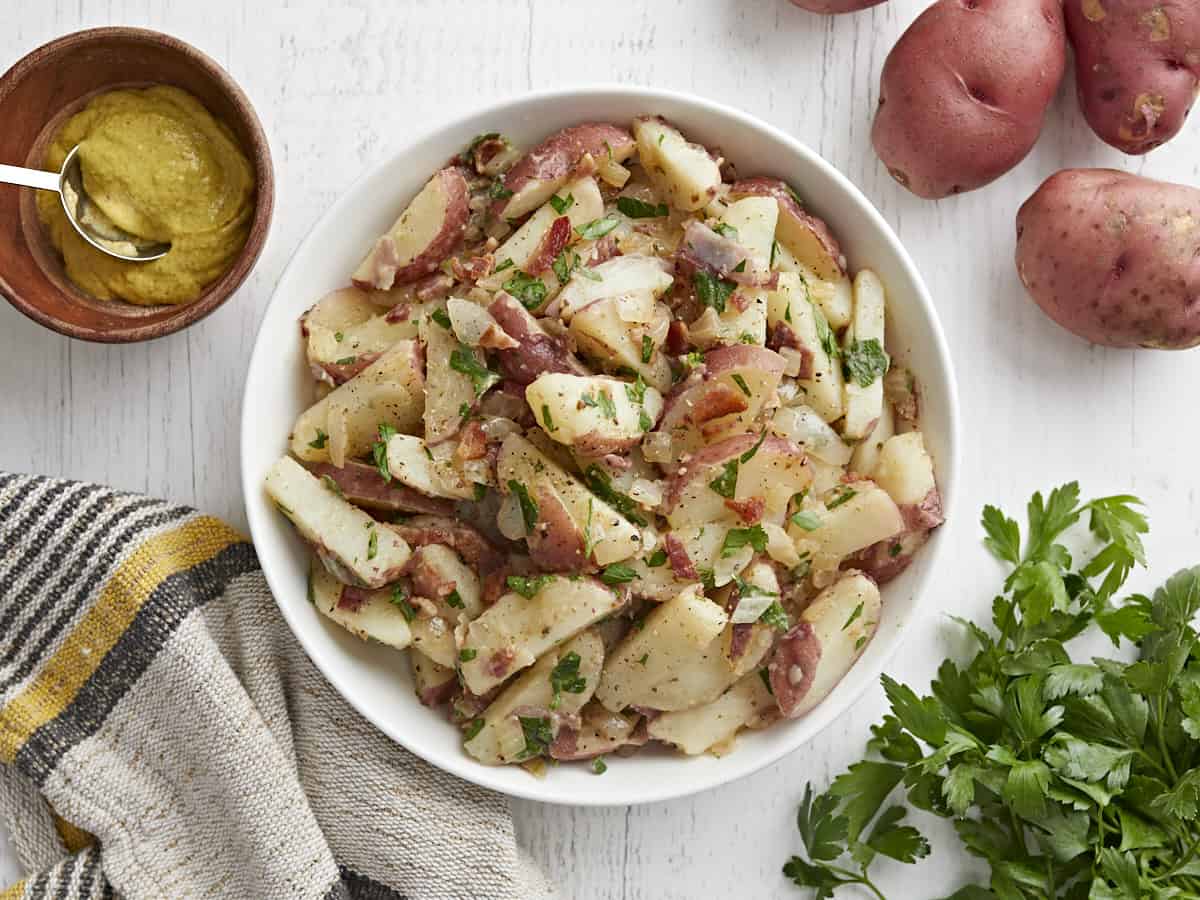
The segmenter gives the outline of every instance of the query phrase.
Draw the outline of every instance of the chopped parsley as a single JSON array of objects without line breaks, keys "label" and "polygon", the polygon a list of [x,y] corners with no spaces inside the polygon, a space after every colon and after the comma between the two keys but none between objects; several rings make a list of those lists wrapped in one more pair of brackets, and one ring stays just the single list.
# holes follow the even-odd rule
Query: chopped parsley
[{"label": "chopped parsley", "polygon": [[744,377],[740,374],[734,373],[731,377],[740,390],[748,397],[753,396]]},{"label": "chopped parsley", "polygon": [[648,432],[653,428],[654,422],[644,408],[639,410],[639,427],[642,432]]},{"label": "chopped parsley", "polygon": [[721,558],[728,558],[733,556],[741,549],[749,545],[757,552],[765,552],[768,541],[767,535],[761,525],[756,525],[746,528],[733,528],[726,534],[721,551]]},{"label": "chopped parsley", "polygon": [[667,554],[665,550],[659,547],[646,561],[647,566],[652,568],[664,565],[667,561]]},{"label": "chopped parsley", "polygon": [[739,469],[739,461],[735,459],[723,465],[721,474],[709,483],[709,487],[720,496],[727,499],[734,499]]},{"label": "chopped parsley", "polygon": [[773,240],[772,243],[769,261],[769,267],[774,268],[777,253],[779,248],[779,244],[777,240]]},{"label": "chopped parsley", "polygon": [[582,240],[596,240],[606,235],[615,229],[621,222],[617,219],[610,216],[594,220],[576,228],[575,231]]},{"label": "chopped parsley", "polygon": [[336,331],[334,335],[335,341],[339,343],[343,341],[344,337],[344,333],[340,331]]},{"label": "chopped parsley", "polygon": [[564,248],[552,263],[552,268],[559,282],[564,284],[570,279],[572,272],[579,268],[581,261],[579,254],[568,248]]},{"label": "chopped parsley", "polygon": [[857,490],[848,486],[844,486],[836,497],[826,503],[826,509],[832,510],[844,504],[857,495]]},{"label": "chopped parsley", "polygon": [[588,502],[588,511],[584,531],[585,553],[585,558],[591,559],[594,546],[594,540],[592,530],[593,509],[594,503],[593,498],[589,497]]},{"label": "chopped parsley", "polygon": [[641,342],[641,360],[643,364],[648,364],[651,360],[654,350],[654,346],[652,338],[648,335],[643,335]]},{"label": "chopped parsley", "polygon": [[649,203],[633,197],[617,197],[617,208],[623,214],[631,219],[665,217],[669,215],[669,209],[666,203],[655,204]]},{"label": "chopped parsley", "polygon": [[628,565],[620,563],[614,563],[607,566],[602,572],[600,577],[603,582],[608,585],[613,586],[630,582],[637,578],[637,571]]},{"label": "chopped parsley", "polygon": [[739,458],[741,463],[747,463],[755,456],[765,440],[766,434],[766,428],[760,433],[758,441],[747,451],[742,454]]},{"label": "chopped parsley", "polygon": [[821,525],[820,519],[810,511],[800,510],[793,514],[790,518],[791,522],[802,529],[809,532],[817,530]]},{"label": "chopped parsley", "polygon": [[843,358],[843,373],[847,380],[851,380],[863,388],[868,387],[878,379],[885,375],[890,367],[890,358],[878,339],[873,338],[865,341],[855,341],[845,350]]},{"label": "chopped parsley", "polygon": [[538,518],[538,507],[536,503],[530,496],[525,486],[516,480],[508,480],[507,485],[512,493],[517,496],[527,534],[532,533]]},{"label": "chopped parsley", "polygon": [[560,197],[556,194],[552,195],[548,202],[561,217],[575,202],[573,195],[569,193],[565,198]]},{"label": "chopped parsley", "polygon": [[481,133],[473,138],[464,151],[464,156],[470,157],[481,144],[488,141],[500,138],[502,136],[497,132]]},{"label": "chopped parsley", "polygon": [[330,491],[339,497],[344,499],[344,494],[340,486],[332,477],[327,474],[323,474],[321,477],[322,484]]},{"label": "chopped parsley", "polygon": [[617,419],[617,413],[614,402],[610,394],[605,389],[600,389],[597,393],[598,399],[596,403],[604,417],[614,421]]},{"label": "chopped parsley", "polygon": [[597,775],[603,775],[607,770],[607,765],[602,757],[597,757],[592,761],[591,768],[592,772]]},{"label": "chopped parsley", "polygon": [[818,339],[822,347],[832,361],[841,355],[841,350],[837,342],[836,336],[820,308],[810,300],[810,305],[812,306]]},{"label": "chopped parsley", "polygon": [[635,525],[643,526],[647,525],[647,519],[641,514],[639,505],[629,496],[613,488],[611,478],[607,472],[597,465],[593,464],[584,471],[584,479],[588,487],[594,494],[614,508],[622,516]]},{"label": "chopped parsley", "polygon": [[549,748],[554,739],[549,719],[544,717],[536,717],[518,716],[525,740],[525,746],[517,758],[526,759],[543,755]]},{"label": "chopped parsley", "polygon": [[565,692],[579,694],[585,691],[587,684],[586,678],[579,674],[579,668],[581,661],[580,655],[574,651],[570,651],[562,656],[552,670],[549,678],[553,693],[553,698],[548,706],[552,710],[558,709],[561,703],[561,693]]},{"label": "chopped parsley", "polygon": [[328,437],[327,433],[323,430],[319,428],[316,431],[316,436],[314,440],[308,443],[308,446],[313,449],[325,449]]},{"label": "chopped parsley", "polygon": [[639,373],[635,383],[626,385],[625,389],[628,397],[632,402],[640,404],[644,403],[646,388],[645,382]]},{"label": "chopped parsley", "polygon": [[759,622],[770,626],[780,631],[787,631],[790,627],[790,620],[786,612],[777,600],[769,605],[759,617]]},{"label": "chopped parsley", "polygon": [[723,237],[735,240],[739,237],[737,228],[727,223],[722,222],[713,226],[712,230]]},{"label": "chopped parsley", "polygon": [[513,195],[513,191],[505,187],[502,179],[498,178],[489,186],[487,196],[492,200],[500,200],[507,199]]},{"label": "chopped parsley", "polygon": [[649,652],[643,654],[643,656],[638,660],[638,664],[644,666],[646,665],[649,657]]},{"label": "chopped parsley", "polygon": [[841,630],[846,630],[859,618],[860,618],[864,609],[865,601],[859,603],[842,626]]},{"label": "chopped parsley", "polygon": [[531,599],[547,584],[553,581],[554,576],[543,574],[532,576],[508,576],[506,580],[507,587],[527,599]]},{"label": "chopped parsley", "polygon": [[456,587],[446,598],[446,601],[449,606],[456,609],[461,609],[465,608],[465,603]]},{"label": "chopped parsley", "polygon": [[743,580],[739,576],[735,576],[734,580],[739,597],[763,596],[768,597],[778,597],[779,593],[766,590],[751,582]]},{"label": "chopped parsley", "polygon": [[493,273],[498,273],[506,270],[514,266],[514,262],[511,258],[507,258],[502,262],[494,267]]},{"label": "chopped parsley", "polygon": [[468,376],[471,380],[476,396],[481,395],[501,380],[499,375],[480,363],[473,350],[468,346],[460,344],[458,348],[452,351],[450,359],[450,368],[455,371]]},{"label": "chopped parsley", "polygon": [[554,422],[549,408],[547,404],[542,404],[542,413],[543,425],[548,433],[555,433],[558,429]]},{"label": "chopped parsley", "polygon": [[353,365],[357,360],[357,355],[352,355],[335,360],[335,364],[340,366],[345,365]]},{"label": "chopped parsley", "polygon": [[402,586],[398,584],[393,587],[390,598],[391,603],[399,608],[401,613],[407,622],[412,622],[416,617],[416,612],[409,601],[408,594]]},{"label": "chopped parsley", "polygon": [[480,717],[472,720],[467,724],[463,731],[464,741],[469,742],[477,736],[484,726],[484,719]]},{"label": "chopped parsley", "polygon": [[430,313],[430,319],[438,325],[446,330],[450,330],[452,326],[451,320],[446,310],[441,308],[437,308]]},{"label": "chopped parsley", "polygon": [[888,549],[889,557],[895,558],[902,552],[902,548],[901,544],[897,542],[892,544]]},{"label": "chopped parsley", "polygon": [[705,306],[712,307],[719,315],[726,311],[726,304],[736,285],[732,282],[717,277],[703,270],[697,270],[693,275],[693,283],[697,297]]},{"label": "chopped parsley", "polygon": [[504,290],[515,298],[529,311],[536,310],[545,301],[547,290],[545,283],[539,278],[518,270],[502,286]]},{"label": "chopped parsley", "polygon": [[459,658],[460,662],[468,662],[475,659],[477,656],[477,650],[474,648],[462,648],[459,653]]},{"label": "chopped parsley", "polygon": [[372,523],[368,541],[367,560],[371,560],[376,557],[378,549],[378,534]]},{"label": "chopped parsley", "polygon": [[393,427],[386,423],[379,423],[377,431],[378,438],[371,446],[373,460],[380,475],[385,482],[390,482],[392,477],[387,460],[387,447],[389,440],[397,434],[397,430]]},{"label": "chopped parsley", "polygon": [[474,501],[478,502],[482,501],[487,495],[487,485],[480,483],[475,483],[473,486]]}]

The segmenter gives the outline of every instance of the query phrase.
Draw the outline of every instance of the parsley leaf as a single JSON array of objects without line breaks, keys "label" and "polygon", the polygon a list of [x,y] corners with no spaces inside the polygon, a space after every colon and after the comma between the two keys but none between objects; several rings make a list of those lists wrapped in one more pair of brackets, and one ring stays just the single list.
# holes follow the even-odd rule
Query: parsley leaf
[{"label": "parsley leaf", "polygon": [[450,368],[460,373],[468,376],[471,380],[476,396],[482,395],[501,380],[499,375],[480,363],[474,351],[468,346],[462,344],[451,352]]},{"label": "parsley leaf", "polygon": [[565,692],[578,694],[584,692],[587,686],[587,679],[579,674],[579,668],[581,661],[580,655],[574,651],[569,651],[562,656],[551,671],[549,678],[553,693],[553,697],[548,708],[554,710],[558,709],[561,703],[561,693]]},{"label": "parsley leaf", "polygon": [[387,423],[379,423],[377,430],[378,439],[371,446],[373,462],[384,481],[390,483],[392,476],[389,469],[387,459],[387,447],[389,440],[398,433],[396,429]]},{"label": "parsley leaf", "polygon": [[592,464],[584,472],[584,480],[589,490],[633,524],[641,526],[647,525],[648,521],[642,513],[639,504],[629,496],[615,489],[608,473],[598,465]]},{"label": "parsley leaf", "polygon": [[569,193],[565,198],[560,197],[556,194],[552,195],[548,201],[553,208],[561,217],[575,202],[573,195]]},{"label": "parsley leaf", "polygon": [[528,274],[518,269],[502,286],[503,290],[515,298],[529,311],[533,311],[539,308],[545,300],[547,295],[547,288],[545,284],[540,278]]},{"label": "parsley leaf", "polygon": [[721,551],[721,558],[728,558],[735,555],[737,551],[746,546],[751,546],[755,551],[760,553],[765,552],[768,541],[765,531],[761,525],[757,524],[746,528],[732,528],[725,536]]},{"label": "parsley leaf", "polygon": [[540,756],[546,753],[553,742],[553,734],[549,719],[544,717],[538,717],[518,716],[525,741],[525,746],[518,756],[522,760]]},{"label": "parsley leaf", "polygon": [[890,358],[878,339],[872,338],[865,341],[855,341],[843,352],[843,373],[846,378],[865,388],[884,376],[890,368]]},{"label": "parsley leaf", "polygon": [[654,350],[654,344],[652,338],[648,335],[643,335],[641,342],[641,362],[646,365],[651,361]]},{"label": "parsley leaf", "polygon": [[729,499],[733,499],[736,491],[736,485],[739,472],[739,461],[735,459],[724,464],[720,475],[709,483],[709,487],[720,496]]},{"label": "parsley leaf", "polygon": [[507,483],[510,492],[517,496],[525,526],[526,534],[530,534],[536,525],[539,511],[536,503],[530,496],[526,487],[518,481],[510,479]]},{"label": "parsley leaf", "polygon": [[453,327],[449,316],[446,310],[441,308],[437,308],[432,311],[429,316],[432,321],[444,329],[449,330]]},{"label": "parsley leaf", "polygon": [[591,221],[581,226],[576,227],[575,231],[582,240],[596,240],[606,235],[612,231],[620,224],[620,220],[610,216]]},{"label": "parsley leaf", "polygon": [[616,204],[619,211],[626,216],[633,219],[663,217],[669,216],[669,209],[666,203],[654,204],[635,198],[622,196],[617,198]]},{"label": "parsley leaf", "polygon": [[534,576],[508,576],[505,583],[509,589],[529,599],[536,595],[539,591],[553,580],[555,576],[543,574]]},{"label": "parsley leaf", "polygon": [[697,270],[693,275],[693,283],[697,297],[704,306],[712,307],[719,314],[725,313],[727,301],[736,287],[735,283],[717,277],[703,270]]},{"label": "parsley leaf", "polygon": [[613,586],[620,584],[627,583],[637,578],[637,571],[628,565],[620,563],[612,563],[605,567],[600,576],[601,580],[606,584]]},{"label": "parsley leaf", "polygon": [[308,446],[313,449],[324,449],[326,445],[328,437],[327,433],[323,430],[317,427],[316,432],[316,436],[314,440],[308,443]]}]

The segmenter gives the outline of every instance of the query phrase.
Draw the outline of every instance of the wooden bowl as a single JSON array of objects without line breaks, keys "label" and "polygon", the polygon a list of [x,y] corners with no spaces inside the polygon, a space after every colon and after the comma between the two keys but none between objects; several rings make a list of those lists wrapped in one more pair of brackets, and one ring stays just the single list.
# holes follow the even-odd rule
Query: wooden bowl
[{"label": "wooden bowl", "polygon": [[204,53],[168,35],[138,28],[112,27],[87,30],[63,36],[29,53],[0,78],[0,162],[41,168],[46,148],[63,122],[94,96],[115,88],[170,84],[190,92],[233,131],[255,170],[256,206],[247,242],[229,269],[193,302],[172,306],[142,306],[87,297],[66,278],[60,257],[43,230],[36,213],[35,190],[0,184],[0,291],[16,308],[39,323],[71,337],[100,342],[136,342],[170,334],[196,322],[225,302],[249,274],[263,247],[271,221],[274,197],[273,169],[266,135],[246,95],[225,71]]}]

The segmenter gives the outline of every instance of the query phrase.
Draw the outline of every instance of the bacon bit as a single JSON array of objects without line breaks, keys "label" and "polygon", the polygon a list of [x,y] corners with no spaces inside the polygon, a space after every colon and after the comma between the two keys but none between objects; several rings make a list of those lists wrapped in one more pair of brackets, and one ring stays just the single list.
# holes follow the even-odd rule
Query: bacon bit
[{"label": "bacon bit", "polygon": [[370,596],[369,592],[360,588],[347,585],[342,587],[342,589],[336,609],[345,610],[351,613],[357,613],[363,605],[370,600]]},{"label": "bacon bit", "polygon": [[750,525],[755,524],[761,521],[765,510],[765,500],[761,497],[756,496],[743,500],[727,499],[723,502],[727,508],[736,513],[745,524]]},{"label": "bacon bit", "polygon": [[702,394],[693,407],[690,414],[691,421],[698,426],[729,414],[741,413],[748,409],[748,400],[743,393],[724,382],[716,382]]},{"label": "bacon bit", "polygon": [[471,419],[460,430],[459,443],[454,452],[453,458],[456,463],[460,463],[486,457],[487,443],[486,435],[479,420]]},{"label": "bacon bit", "polygon": [[620,254],[616,239],[610,234],[603,237],[594,244],[594,254],[591,260],[587,264],[588,267],[594,267]]},{"label": "bacon bit", "polygon": [[525,264],[524,271],[531,275],[536,276],[550,268],[554,261],[570,241],[572,234],[572,228],[570,220],[567,216],[560,216],[554,221]]},{"label": "bacon bit", "polygon": [[488,675],[498,678],[505,676],[508,672],[515,658],[515,651],[511,648],[507,648],[494,652],[486,664],[485,670]]},{"label": "bacon bit", "polygon": [[744,653],[749,644],[753,629],[753,623],[739,623],[732,626],[731,630],[729,656],[731,662],[738,660]]},{"label": "bacon bit", "polygon": [[480,338],[479,346],[486,349],[503,350],[513,350],[519,348],[520,343],[496,324],[489,324]]},{"label": "bacon bit", "polygon": [[452,549],[467,563],[481,572],[491,572],[504,565],[504,556],[475,528],[465,523],[449,518],[430,516],[388,526],[411,545],[417,547],[433,544],[442,544]]},{"label": "bacon bit", "polygon": [[639,442],[641,438],[620,438],[608,436],[598,432],[592,431],[574,438],[573,448],[585,456],[594,457],[615,455],[628,449]]},{"label": "bacon bit", "polygon": [[473,257],[464,262],[458,259],[451,259],[451,268],[454,278],[461,282],[468,282],[473,283],[492,273],[495,263],[494,257],[490,252],[482,255]]},{"label": "bacon bit", "polygon": [[678,579],[688,581],[699,581],[699,575],[682,542],[674,533],[668,533],[664,540],[664,548],[667,554],[669,563],[673,572]]},{"label": "bacon bit", "polygon": [[685,322],[674,318],[669,325],[666,341],[666,348],[669,355],[678,356],[686,354],[691,346],[688,328]]},{"label": "bacon bit", "polygon": [[549,750],[550,757],[562,761],[574,760],[577,752],[577,742],[578,732],[568,727],[562,727],[558,732]]},{"label": "bacon bit", "polygon": [[321,363],[320,367],[329,377],[334,385],[341,385],[361,372],[374,362],[382,355],[378,351],[358,354],[353,363]]},{"label": "bacon bit", "polygon": [[412,305],[407,302],[400,302],[391,308],[385,316],[385,322],[394,324],[407,321],[411,318],[412,310]]},{"label": "bacon bit", "polygon": [[407,568],[409,574],[411,578],[413,591],[423,596],[436,599],[447,596],[456,589],[456,582],[443,578],[439,569],[427,562],[423,548],[419,548],[412,556]]},{"label": "bacon bit", "polygon": [[452,277],[442,272],[435,272],[415,284],[415,297],[422,302],[426,302],[447,297],[453,288],[455,283]]},{"label": "bacon bit", "polygon": [[491,607],[503,596],[508,592],[507,579],[512,570],[508,566],[492,572],[485,576],[482,588],[482,603],[485,608]]},{"label": "bacon bit", "polygon": [[744,312],[749,306],[750,301],[742,292],[736,291],[730,296],[729,301],[730,305],[734,307],[739,313]]}]

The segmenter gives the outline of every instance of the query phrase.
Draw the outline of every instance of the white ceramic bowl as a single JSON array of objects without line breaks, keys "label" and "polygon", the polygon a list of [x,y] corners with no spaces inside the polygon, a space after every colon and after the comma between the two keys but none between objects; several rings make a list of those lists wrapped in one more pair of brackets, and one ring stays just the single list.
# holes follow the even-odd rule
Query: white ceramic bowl
[{"label": "white ceramic bowl", "polygon": [[413,693],[406,654],[365,643],[320,616],[306,600],[307,551],[284,518],[270,504],[261,486],[267,469],[284,451],[293,419],[311,399],[311,387],[296,319],[325,292],[343,285],[364,251],[436,169],[480,132],[501,131],[525,149],[558,129],[590,119],[627,123],[638,114],[663,114],[692,139],[720,150],[744,174],[778,175],[796,187],[810,210],[827,221],[839,239],[853,269],[874,268],[888,288],[889,348],[917,374],[923,389],[923,426],[948,512],[953,513],[956,488],[958,433],[956,386],[946,343],[927,289],[896,235],[856,187],[803,143],[749,115],[694,96],[653,89],[607,86],[533,93],[461,117],[405,144],[365,174],[330,208],[299,247],[281,279],[261,325],[249,367],[242,417],[242,477],[250,528],[262,567],[283,615],[308,654],[339,692],[385,734],[432,764],[485,787],[523,798],[578,805],[622,805],[664,800],[702,791],[747,775],[797,749],[846,711],[879,676],[909,627],[916,623],[944,542],[937,533],[908,571],[884,589],[884,620],[862,658],[828,698],[808,716],[738,737],[735,752],[721,759],[646,751],[630,758],[613,758],[604,776],[593,775],[585,765],[562,765],[538,780],[518,767],[483,767],[461,749],[460,733],[441,714],[421,706]]}]

